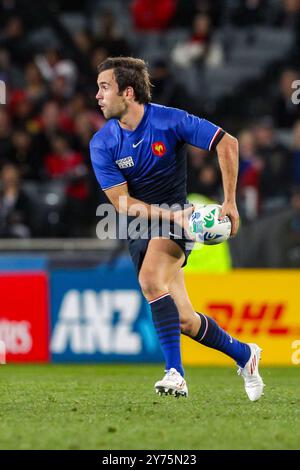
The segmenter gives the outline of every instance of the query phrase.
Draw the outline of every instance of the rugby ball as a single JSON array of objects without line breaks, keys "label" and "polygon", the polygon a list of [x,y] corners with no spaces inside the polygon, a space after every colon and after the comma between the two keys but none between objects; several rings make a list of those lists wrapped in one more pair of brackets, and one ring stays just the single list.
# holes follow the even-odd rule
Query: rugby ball
[{"label": "rugby ball", "polygon": [[221,206],[217,204],[208,204],[195,209],[189,219],[189,228],[192,239],[206,245],[215,245],[226,241],[230,237],[231,231],[231,223],[230,218],[226,216],[220,219],[221,210],[222,210]]}]

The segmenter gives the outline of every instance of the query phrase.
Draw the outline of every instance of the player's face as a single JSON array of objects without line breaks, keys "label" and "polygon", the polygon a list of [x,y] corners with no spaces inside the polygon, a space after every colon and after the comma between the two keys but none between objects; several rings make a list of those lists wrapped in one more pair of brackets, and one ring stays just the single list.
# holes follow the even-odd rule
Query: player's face
[{"label": "player's face", "polygon": [[112,69],[110,70],[106,70],[100,73],[98,77],[97,83],[99,88],[96,98],[105,118],[107,119],[114,118],[119,119],[127,110],[128,105],[125,96],[125,92],[119,94],[118,84],[117,83]]}]

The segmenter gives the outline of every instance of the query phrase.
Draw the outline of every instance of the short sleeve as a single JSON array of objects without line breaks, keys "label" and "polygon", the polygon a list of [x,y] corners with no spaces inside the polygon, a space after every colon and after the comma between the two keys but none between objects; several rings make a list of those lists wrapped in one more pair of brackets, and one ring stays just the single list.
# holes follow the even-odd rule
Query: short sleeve
[{"label": "short sleeve", "polygon": [[126,182],[125,178],[116,164],[113,160],[109,150],[96,147],[91,142],[90,147],[90,152],[92,165],[97,179],[102,189],[105,190],[112,188],[112,187],[120,185]]},{"label": "short sleeve", "polygon": [[207,120],[203,118],[200,118],[190,114],[183,112],[182,118],[179,122],[176,127],[176,131],[179,138],[185,142],[192,145],[205,150],[214,150],[219,141],[220,141],[225,133],[221,128]]}]

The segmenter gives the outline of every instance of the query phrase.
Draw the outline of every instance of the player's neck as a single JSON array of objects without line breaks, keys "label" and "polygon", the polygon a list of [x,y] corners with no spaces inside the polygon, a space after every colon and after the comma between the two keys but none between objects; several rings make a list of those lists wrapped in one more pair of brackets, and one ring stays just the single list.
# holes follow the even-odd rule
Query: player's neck
[{"label": "player's neck", "polygon": [[133,101],[128,108],[127,112],[119,119],[119,123],[121,127],[128,130],[133,131],[137,128],[141,121],[144,115],[145,110],[144,105],[139,103],[134,102]]}]

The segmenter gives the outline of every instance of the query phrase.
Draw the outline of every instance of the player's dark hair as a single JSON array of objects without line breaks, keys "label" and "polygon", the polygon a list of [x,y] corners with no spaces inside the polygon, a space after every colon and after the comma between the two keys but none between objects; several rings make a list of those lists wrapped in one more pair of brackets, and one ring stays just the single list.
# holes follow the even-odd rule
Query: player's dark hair
[{"label": "player's dark hair", "polygon": [[135,99],[139,104],[149,103],[151,99],[151,85],[148,69],[146,63],[141,59],[129,57],[109,57],[98,66],[98,74],[106,70],[113,69],[115,78],[118,85],[119,91],[121,93],[129,86],[133,88],[135,95]]}]

